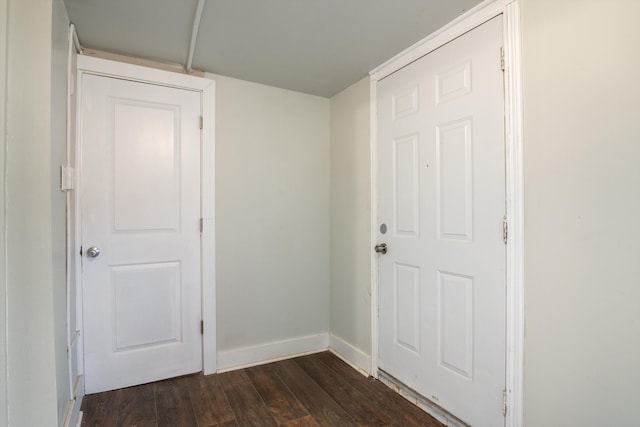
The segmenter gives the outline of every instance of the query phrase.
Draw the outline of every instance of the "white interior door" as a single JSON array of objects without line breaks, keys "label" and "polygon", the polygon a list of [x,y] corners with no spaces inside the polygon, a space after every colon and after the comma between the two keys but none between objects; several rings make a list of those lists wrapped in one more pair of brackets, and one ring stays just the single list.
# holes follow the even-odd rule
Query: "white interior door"
[{"label": "white interior door", "polygon": [[[200,248],[200,130],[201,96],[198,92],[85,74],[82,81],[81,130],[82,145],[81,184],[82,263],[85,375],[86,392],[91,393],[144,383],[202,370]],[[99,248],[98,256],[91,248]]]},{"label": "white interior door", "polygon": [[378,198],[379,226],[386,225],[386,233],[379,232],[378,239],[388,245],[388,253],[379,257],[379,367],[420,394],[471,425],[480,426],[503,426],[503,392],[505,381],[505,244],[503,238],[503,218],[505,214],[505,178],[503,78],[501,66],[502,19],[497,17],[378,82]]}]

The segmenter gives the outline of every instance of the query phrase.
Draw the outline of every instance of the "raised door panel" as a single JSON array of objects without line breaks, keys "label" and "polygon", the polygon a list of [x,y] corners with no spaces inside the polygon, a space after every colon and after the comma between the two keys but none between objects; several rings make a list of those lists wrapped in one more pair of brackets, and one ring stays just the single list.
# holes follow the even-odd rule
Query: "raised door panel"
[{"label": "raised door panel", "polygon": [[113,179],[114,193],[113,214],[115,231],[178,230],[178,222],[180,194],[179,190],[180,164],[180,140],[178,132],[180,128],[180,111],[177,107],[125,99],[112,99],[113,123],[110,127],[113,132]]}]

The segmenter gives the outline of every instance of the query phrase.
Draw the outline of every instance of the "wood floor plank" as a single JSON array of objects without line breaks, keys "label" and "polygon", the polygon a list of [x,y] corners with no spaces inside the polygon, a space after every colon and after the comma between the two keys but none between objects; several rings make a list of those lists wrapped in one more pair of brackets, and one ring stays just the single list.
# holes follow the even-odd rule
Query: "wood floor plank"
[{"label": "wood floor plank", "polygon": [[309,415],[299,419],[291,420],[283,424],[282,423],[282,427],[320,427],[320,424],[317,423],[313,417]]},{"label": "wood floor plank", "polygon": [[[171,378],[155,382],[156,392],[162,391],[173,388],[178,387],[184,386],[187,378],[191,377],[193,375],[186,375],[188,376],[183,376]],[[198,375],[197,373],[193,376]]]},{"label": "wood floor plank", "polygon": [[118,413],[117,426],[127,427],[131,426],[144,427],[155,427],[157,423],[156,415],[155,392],[155,384],[151,383],[122,389],[118,391],[118,400],[117,409]]},{"label": "wood floor plank", "polygon": [[251,382],[244,371],[235,371],[226,373],[219,374],[219,380],[225,395],[235,415],[235,419],[239,426],[245,427],[276,427],[277,424],[271,415],[271,412],[264,402],[262,398]]},{"label": "wood floor plank", "polygon": [[273,364],[274,368],[282,380],[304,406],[307,410],[320,425],[333,426],[355,426],[357,425],[345,410],[337,403],[314,381],[306,373],[294,360],[285,360]]},{"label": "wood floor plank", "polygon": [[93,394],[85,395],[81,406],[82,407],[83,415],[82,426],[93,427],[107,427],[117,425],[117,391],[112,391]]},{"label": "wood floor plank", "polygon": [[197,426],[197,423],[189,396],[186,380],[184,377],[178,379],[163,381],[156,386],[157,427],[190,427]]},{"label": "wood floor plank", "polygon": [[328,352],[324,352],[317,355],[319,359],[329,368],[333,370],[364,392],[372,402],[391,417],[394,421],[394,425],[405,426],[444,427],[440,422],[393,391],[381,382],[371,378],[367,378],[363,376],[334,355]]},{"label": "wood floor plank", "polygon": [[379,406],[374,404],[366,397],[354,387],[350,383],[345,377],[330,369],[319,359],[317,355],[311,355],[294,359],[296,363],[303,368],[308,375],[334,400],[340,404],[358,424],[370,426],[386,426],[391,424],[392,420]]},{"label": "wood floor plank", "polygon": [[205,376],[203,375],[196,375],[186,378],[187,387],[193,408],[194,414],[199,427],[214,427],[234,420],[234,415],[220,385],[215,379],[218,376],[214,375]]},{"label": "wood floor plank", "polygon": [[287,423],[289,421],[299,419],[309,415],[307,411],[282,381],[271,365],[263,365],[250,368],[246,370],[247,375],[271,412],[273,419],[280,425]]},{"label": "wood floor plank", "polygon": [[153,415],[158,426],[230,427],[264,426],[268,427],[373,426],[385,425],[389,427],[444,427],[443,425],[380,382],[363,376],[331,353],[326,352],[247,369],[206,376],[199,374],[161,381],[148,385],[85,396],[82,404],[83,426],[154,426]]}]

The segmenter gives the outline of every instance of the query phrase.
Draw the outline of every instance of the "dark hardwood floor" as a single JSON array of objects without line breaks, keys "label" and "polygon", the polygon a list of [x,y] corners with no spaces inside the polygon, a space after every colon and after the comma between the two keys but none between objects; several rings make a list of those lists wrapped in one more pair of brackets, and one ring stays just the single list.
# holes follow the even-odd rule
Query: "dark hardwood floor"
[{"label": "dark hardwood floor", "polygon": [[414,426],[440,427],[444,426],[375,379],[366,378],[329,352],[316,354],[231,372],[206,376],[196,374],[114,391],[85,396],[82,404],[83,426],[97,426],[180,427],[281,426],[285,427],[304,426]]}]

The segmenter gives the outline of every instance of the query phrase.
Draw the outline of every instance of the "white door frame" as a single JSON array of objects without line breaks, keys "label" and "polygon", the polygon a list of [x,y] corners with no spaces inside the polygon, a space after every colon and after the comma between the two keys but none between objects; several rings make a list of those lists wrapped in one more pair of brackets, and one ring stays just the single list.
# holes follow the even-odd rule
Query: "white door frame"
[{"label": "white door frame", "polygon": [[[523,267],[524,263],[524,184],[522,108],[520,0],[486,0],[479,5],[370,72],[371,170],[371,248],[378,242],[377,227],[378,218],[377,205],[377,84],[380,80],[443,45],[498,15],[503,15],[503,38],[505,69],[505,128],[506,192],[508,235],[506,254],[506,400],[507,407],[506,427],[521,427],[523,420],[524,287]],[[371,289],[372,361],[371,372],[374,377],[378,378],[378,347],[379,343],[378,312],[378,256],[372,249],[371,256],[371,269],[372,285]]]},{"label": "white door frame", "polygon": [[[201,139],[201,207],[200,216],[202,221],[201,244],[201,284],[203,332],[202,358],[204,375],[217,372],[216,341],[216,319],[215,264],[215,127],[215,81],[205,78],[172,72],[82,55],[77,57],[77,114],[76,163],[78,170],[76,188],[80,190],[82,177],[81,163],[83,142],[81,129],[82,119],[82,76],[87,74],[104,76],[194,91],[201,92],[201,109],[203,117]],[[75,237],[78,248],[81,244],[81,209],[82,195],[79,191],[75,207],[77,222]],[[77,276],[77,286],[80,304],[82,301],[82,280],[80,255],[76,254]],[[79,364],[84,365],[83,359]]]}]

